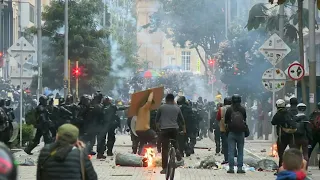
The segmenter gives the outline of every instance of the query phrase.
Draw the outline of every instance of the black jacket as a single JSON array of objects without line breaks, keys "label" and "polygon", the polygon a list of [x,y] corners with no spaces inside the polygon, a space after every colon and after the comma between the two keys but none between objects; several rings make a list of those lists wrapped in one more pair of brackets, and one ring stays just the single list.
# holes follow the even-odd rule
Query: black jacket
[{"label": "black jacket", "polygon": [[[72,150],[65,155],[67,156],[61,156],[55,155],[49,156],[53,148],[54,144],[49,144],[44,147],[41,151],[38,159],[37,176],[37,180],[82,180],[81,176],[80,155],[80,150],[76,148],[70,149]],[[91,162],[88,157],[88,155],[84,153],[83,157],[86,180],[97,180],[97,175],[93,167]],[[45,173],[48,177],[43,177]]]},{"label": "black jacket", "polygon": [[[228,125],[231,123],[232,112],[235,111],[240,111],[243,116],[245,122],[247,117],[245,108],[240,105],[237,107],[233,107],[233,105],[231,105],[231,107],[227,109],[225,116],[225,124]],[[230,129],[229,127],[228,131],[231,132],[237,132],[240,130],[236,129],[232,129],[232,128]]]},{"label": "black jacket", "polygon": [[[288,121],[294,116],[292,112],[291,111],[286,109],[287,108],[282,108],[277,111],[277,112],[273,117],[271,123],[271,124],[276,126],[277,131],[277,135],[279,135],[280,129],[281,127],[285,127],[289,126],[292,127],[296,126],[293,124],[296,122],[292,121]],[[285,135],[287,133],[285,133],[281,130],[282,131],[281,135]]]}]

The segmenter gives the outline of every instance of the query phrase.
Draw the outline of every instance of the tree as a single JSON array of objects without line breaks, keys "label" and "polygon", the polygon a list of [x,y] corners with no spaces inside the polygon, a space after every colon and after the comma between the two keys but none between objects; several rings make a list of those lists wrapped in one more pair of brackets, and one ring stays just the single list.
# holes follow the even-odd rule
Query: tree
[{"label": "tree", "polygon": [[[101,88],[109,72],[110,63],[109,44],[107,40],[108,36],[108,31],[101,29],[97,17],[100,16],[103,11],[103,4],[101,0],[93,0],[69,1],[69,58],[72,62],[79,61],[79,66],[83,68],[83,73],[80,78],[79,83],[80,90],[85,90],[87,94],[91,92],[96,88]],[[48,45],[44,44],[43,51],[43,86],[53,89],[60,89],[63,85],[63,75],[64,65],[63,61],[64,57],[64,1],[53,0],[44,10],[42,15],[44,23],[42,27],[43,35],[48,41]],[[34,86],[37,82],[33,80],[33,84]]]},{"label": "tree", "polygon": [[167,38],[171,39],[174,45],[178,44],[182,47],[188,46],[196,49],[207,72],[208,69],[206,61],[206,57],[201,57],[199,51],[200,46],[205,51],[206,55],[212,57],[217,51],[221,41],[225,40],[224,27],[225,29],[224,0],[174,0],[176,1],[168,0],[160,0],[161,5],[160,9],[151,16],[151,22],[143,27],[145,28],[149,28],[150,32],[153,32],[160,28],[166,34]]},{"label": "tree", "polygon": [[[287,15],[289,14],[285,14],[284,19],[284,31],[285,41],[290,42],[297,42],[299,36],[299,43],[300,59],[300,63],[304,66],[304,52],[303,33],[303,29],[309,27],[308,13],[308,9],[303,8],[303,0],[289,0],[280,2],[285,5],[284,6],[291,9],[293,5],[297,3],[299,8],[292,9],[297,11],[290,16]],[[265,27],[267,31],[279,31],[279,25],[280,15],[270,12],[273,8],[267,8],[265,4],[261,3],[257,3],[259,4],[254,5],[250,11],[248,21],[247,27],[249,31],[253,29],[256,29],[260,27]],[[307,100],[306,91],[306,87],[304,79],[301,80],[303,101],[305,104]],[[317,21],[316,23],[316,27],[318,30]],[[298,24],[298,29],[295,28]],[[317,1],[318,4],[320,1]]]},{"label": "tree", "polygon": [[[264,88],[261,83],[261,77],[264,71],[271,67],[271,65],[259,51],[259,49],[261,46],[269,36],[270,34],[268,33],[262,28],[253,31],[245,32],[242,27],[238,27],[231,30],[235,34],[230,34],[233,38],[220,43],[219,50],[216,56],[219,62],[219,68],[221,75],[221,81],[228,86],[228,94],[233,94],[237,93],[242,95],[245,99],[248,95],[255,97],[260,96],[267,92]],[[295,59],[299,57],[298,48],[297,44],[288,44],[292,48],[292,52],[288,56],[287,60],[291,59]],[[259,86],[251,86],[254,84]]]}]

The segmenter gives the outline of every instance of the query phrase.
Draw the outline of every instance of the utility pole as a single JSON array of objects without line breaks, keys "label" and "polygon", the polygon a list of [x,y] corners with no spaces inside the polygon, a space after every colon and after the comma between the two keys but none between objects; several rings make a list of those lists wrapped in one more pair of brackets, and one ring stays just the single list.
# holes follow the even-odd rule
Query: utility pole
[{"label": "utility pole", "polygon": [[71,72],[71,62],[69,58],[68,63],[68,94],[72,93],[71,92],[71,84],[70,86],[71,80],[70,81],[71,73],[70,75]]},{"label": "utility pole", "polygon": [[[284,14],[285,16],[284,8],[284,4],[281,4],[279,10],[279,35],[281,39],[284,39]],[[285,88],[284,88],[278,92],[278,98],[284,99],[285,97]],[[282,69],[283,69],[283,62],[285,61],[283,61],[279,63],[279,68]],[[273,103],[275,103],[274,101]]]},{"label": "utility pole", "polygon": [[[299,24],[298,28],[299,40],[299,48],[300,64],[303,66],[305,66],[304,61],[304,47],[303,30],[303,1],[298,0],[298,18]],[[301,83],[302,97],[303,103],[307,104],[306,88],[306,84],[304,78],[302,78]]]},{"label": "utility pole", "polygon": [[38,82],[37,95],[37,99],[39,99],[40,95],[41,93],[42,95],[42,38],[41,21],[41,0],[37,0],[37,52],[38,70]]},{"label": "utility pole", "polygon": [[76,72],[77,70],[76,77],[76,81],[75,86],[76,92],[75,90],[76,94],[76,101],[78,101],[78,97],[79,83],[79,76],[80,74],[78,61],[76,61]]},{"label": "utility pole", "polygon": [[314,111],[316,107],[316,86],[317,88],[316,81],[316,62],[315,43],[315,1],[313,0],[309,0],[309,54],[310,52],[309,59],[309,98],[310,108],[310,112]]},{"label": "utility pole", "polygon": [[64,97],[67,97],[68,91],[68,86],[67,88],[68,83],[69,82],[67,82],[69,78],[68,72],[68,31],[69,27],[68,22],[68,0],[65,0],[65,8],[64,10],[65,14],[64,18],[65,22],[65,33],[64,50]]},{"label": "utility pole", "polygon": [[[23,49],[23,45],[20,45],[20,77],[20,104],[19,102],[20,108],[20,114],[19,119],[20,117],[20,140],[19,144],[21,148],[22,146],[22,125],[23,121],[22,123],[23,103],[23,84],[22,80],[23,66],[23,53],[22,55]],[[19,3],[19,31],[20,37],[18,38],[22,37],[22,21],[21,17],[22,9],[21,3]]]}]

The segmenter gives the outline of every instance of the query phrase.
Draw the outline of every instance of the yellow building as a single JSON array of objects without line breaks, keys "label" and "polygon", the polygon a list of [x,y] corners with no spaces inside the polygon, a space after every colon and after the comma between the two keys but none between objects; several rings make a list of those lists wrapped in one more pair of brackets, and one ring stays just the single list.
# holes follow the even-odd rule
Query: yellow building
[{"label": "yellow building", "polygon": [[[204,73],[204,68],[203,64],[199,65],[200,59],[195,49],[183,48],[178,47],[180,46],[174,46],[170,40],[166,38],[164,32],[158,31],[150,34],[147,29],[140,28],[150,22],[150,15],[157,11],[157,10],[160,5],[157,0],[136,0],[137,24],[137,41],[139,49],[138,51],[139,61],[141,62],[148,63],[148,67],[152,69],[160,69],[164,68],[168,66],[179,66],[185,71],[195,72]],[[202,57],[206,57],[203,51],[201,51]]]}]

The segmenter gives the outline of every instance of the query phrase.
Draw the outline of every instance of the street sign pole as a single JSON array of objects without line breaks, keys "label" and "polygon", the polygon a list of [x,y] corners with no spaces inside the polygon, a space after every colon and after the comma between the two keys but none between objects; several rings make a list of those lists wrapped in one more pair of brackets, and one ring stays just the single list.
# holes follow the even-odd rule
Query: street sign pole
[{"label": "street sign pole", "polygon": [[295,82],[295,96],[296,98],[298,94],[297,93],[297,87],[298,81],[297,80],[293,81]]},{"label": "street sign pole", "polygon": [[22,88],[23,84],[22,81],[23,65],[23,46],[21,42],[20,47],[20,147],[22,147],[22,116],[23,110],[22,112],[23,104],[23,86]]},{"label": "street sign pole", "polygon": [[35,50],[33,46],[22,36],[7,50],[7,51],[9,55],[16,59],[18,62],[19,60],[20,68],[20,105],[19,103],[20,109],[20,116],[19,114],[20,121],[20,146],[22,146],[22,128],[23,120],[22,122],[23,112],[23,83],[22,79],[23,75],[23,66],[25,62],[31,58],[35,52]]}]

